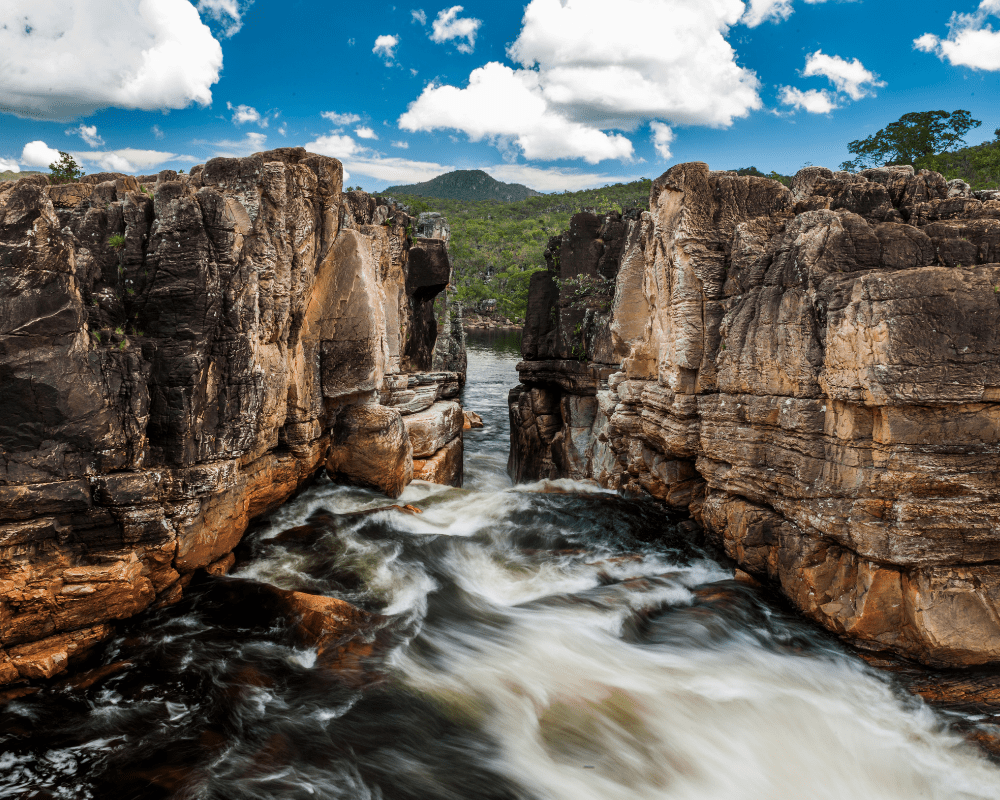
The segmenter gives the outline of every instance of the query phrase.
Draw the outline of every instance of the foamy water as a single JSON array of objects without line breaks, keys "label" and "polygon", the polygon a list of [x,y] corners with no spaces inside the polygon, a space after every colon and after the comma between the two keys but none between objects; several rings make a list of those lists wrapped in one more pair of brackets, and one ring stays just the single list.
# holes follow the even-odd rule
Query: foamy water
[{"label": "foamy water", "polygon": [[[770,603],[693,545],[661,508],[567,481],[512,487],[506,477],[506,392],[516,379],[513,354],[472,350],[465,404],[485,417],[486,429],[467,433],[467,486],[459,490],[415,482],[397,502],[414,504],[423,514],[343,515],[387,505],[387,499],[363,490],[320,483],[283,508],[253,534],[252,549],[231,580],[198,585],[182,605],[153,614],[118,639],[106,653],[107,664],[128,657],[134,665],[83,693],[46,693],[8,705],[0,720],[0,797],[369,798],[470,798],[748,800],[835,798],[999,798],[1000,770],[946,726],[946,719],[843,650],[837,641]],[[338,596],[386,617],[367,638],[365,678],[328,668],[314,650],[288,640],[281,620],[262,618],[243,580]]]}]

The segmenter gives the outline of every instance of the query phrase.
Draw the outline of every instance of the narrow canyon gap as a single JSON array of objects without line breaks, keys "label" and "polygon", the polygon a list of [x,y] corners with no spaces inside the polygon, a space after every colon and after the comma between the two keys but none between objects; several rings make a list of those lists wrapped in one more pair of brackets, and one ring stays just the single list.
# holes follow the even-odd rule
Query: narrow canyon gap
[{"label": "narrow canyon gap", "polygon": [[[995,661],[988,627],[943,648],[926,630],[947,609],[979,626],[990,596],[990,467],[996,360],[984,321],[998,309],[990,247],[1000,204],[957,194],[933,174],[800,172],[793,187],[684,164],[655,181],[650,209],[602,218],[584,214],[549,246],[550,270],[534,280],[524,336],[470,341],[467,381],[460,322],[440,297],[450,278],[443,232],[421,239],[405,211],[361,193],[342,193],[339,162],[292,149],[209,163],[189,176],[102,176],[57,188],[29,178],[0,193],[3,378],[3,479],[5,700],[0,716],[0,787],[11,796],[490,798],[996,797],[999,771],[964,739],[988,735],[999,720],[959,709],[943,716],[858,659],[834,636],[941,665]],[[949,525],[902,527],[915,497],[933,509],[949,497],[981,535],[931,536]],[[829,634],[734,574],[699,543],[706,541],[828,628]],[[831,478],[854,464],[852,491],[822,527]],[[951,576],[933,588],[916,623],[910,599],[925,573]],[[953,247],[976,242],[976,262],[941,263]],[[470,427],[461,405],[482,415],[484,428]],[[920,536],[928,563],[911,561]]]}]

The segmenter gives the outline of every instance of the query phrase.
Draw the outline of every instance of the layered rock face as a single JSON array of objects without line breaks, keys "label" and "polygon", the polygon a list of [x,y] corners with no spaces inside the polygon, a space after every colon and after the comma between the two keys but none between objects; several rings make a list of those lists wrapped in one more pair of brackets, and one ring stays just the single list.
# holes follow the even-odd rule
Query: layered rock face
[{"label": "layered rock face", "polygon": [[855,175],[812,167],[798,173],[790,189],[768,179],[738,176],[695,163],[676,166],[653,183],[649,211],[626,218],[577,215],[569,232],[549,245],[550,268],[532,281],[520,385],[511,392],[512,445],[510,471],[517,480],[562,476],[593,477],[608,487],[650,494],[690,512],[744,570],[774,584],[805,614],[865,647],[885,649],[932,664],[965,665],[1000,662],[1000,201],[971,196],[966,185],[909,168],[882,168]]},{"label": "layered rock face", "polygon": [[[46,178],[29,178],[0,188],[0,599],[0,681],[51,676],[111,632],[110,622],[178,597],[196,569],[224,572],[250,520],[282,503],[324,465],[336,477],[397,495],[414,475],[413,446],[405,417],[428,408],[449,419],[462,412],[455,401],[464,375],[431,370],[437,332],[421,316],[440,278],[442,242],[408,239],[409,216],[360,192],[343,194],[340,162],[289,148],[241,159],[216,159],[184,176],[169,171],[142,185],[130,176],[101,174],[70,185],[49,186]],[[440,446],[461,449],[461,430]],[[445,482],[460,483],[460,470],[436,476]]]}]

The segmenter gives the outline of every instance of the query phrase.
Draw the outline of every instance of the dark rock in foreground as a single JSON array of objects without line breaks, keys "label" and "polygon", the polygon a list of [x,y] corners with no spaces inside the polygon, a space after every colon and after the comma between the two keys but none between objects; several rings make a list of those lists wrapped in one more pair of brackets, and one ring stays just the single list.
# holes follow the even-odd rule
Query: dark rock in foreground
[{"label": "dark rock in foreground", "polygon": [[[340,162],[299,149],[274,150],[241,159],[215,159],[183,176],[169,170],[149,181],[116,174],[89,175],[79,183],[50,186],[43,175],[0,186],[0,683],[56,675],[112,633],[110,622],[179,598],[196,570],[224,573],[250,520],[279,506],[324,467],[355,482],[398,496],[413,474],[412,449],[402,417],[457,395],[465,374],[432,369],[438,325],[428,310],[450,276],[447,253],[438,241],[409,239],[410,216],[361,192],[343,193]],[[460,341],[446,348],[461,365]]]}]

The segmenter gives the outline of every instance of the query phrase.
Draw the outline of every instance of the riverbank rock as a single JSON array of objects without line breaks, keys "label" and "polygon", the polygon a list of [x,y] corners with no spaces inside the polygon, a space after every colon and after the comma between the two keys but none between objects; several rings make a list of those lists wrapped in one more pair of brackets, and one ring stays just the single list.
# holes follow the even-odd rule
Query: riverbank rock
[{"label": "riverbank rock", "polygon": [[652,496],[691,513],[748,576],[775,584],[803,613],[861,646],[890,651],[931,664],[959,666],[1000,662],[1000,575],[996,567],[1000,549],[1000,253],[995,240],[1000,224],[1000,202],[968,195],[936,173],[893,167],[853,175],[812,167],[797,174],[790,189],[770,179],[738,176],[695,163],[676,166],[652,183],[649,209],[601,218],[578,214],[567,233],[549,242],[549,270],[532,276],[519,385],[510,395],[512,445],[508,470],[516,480],[588,476],[611,488]]},{"label": "riverbank rock", "polygon": [[464,417],[461,406],[454,401],[445,401],[436,403],[427,410],[406,416],[403,420],[413,451],[413,456],[417,458],[426,458],[431,456],[459,435],[463,429]]},{"label": "riverbank rock", "polygon": [[413,476],[413,449],[402,417],[396,410],[377,405],[351,407],[343,411],[334,426],[326,467],[332,478],[357,485],[373,487],[394,498],[400,495]]},{"label": "riverbank rock", "polygon": [[415,458],[413,462],[413,478],[460,488],[463,484],[463,443],[460,435],[440,449],[435,455],[427,459],[421,459]]},{"label": "riverbank rock", "polygon": [[222,572],[251,520],[280,506],[326,465],[334,474],[397,496],[413,473],[409,439],[391,395],[398,389],[427,405],[457,396],[465,375],[461,337],[442,346],[457,369],[436,372],[432,357],[439,347],[433,301],[449,282],[450,264],[441,240],[409,240],[411,218],[396,206],[361,192],[344,193],[339,161],[290,147],[238,159],[216,158],[184,175],[168,170],[156,176],[90,175],[78,183],[50,186],[42,175],[0,186],[0,475],[0,682],[53,675],[66,668],[84,641],[111,635],[111,622],[179,598],[196,570]]},{"label": "riverbank rock", "polygon": [[463,412],[464,418],[463,430],[467,430],[479,428],[483,428],[484,424],[480,415],[472,411],[466,410]]}]

